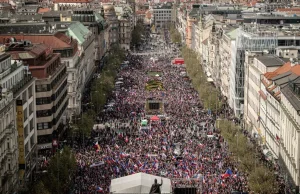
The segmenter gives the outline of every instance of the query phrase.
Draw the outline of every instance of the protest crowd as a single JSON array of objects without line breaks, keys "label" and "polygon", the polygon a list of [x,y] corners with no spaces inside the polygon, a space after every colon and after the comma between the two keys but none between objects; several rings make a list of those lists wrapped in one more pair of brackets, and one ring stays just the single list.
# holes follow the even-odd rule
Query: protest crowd
[{"label": "protest crowd", "polygon": [[[148,56],[142,58],[128,54],[127,59],[129,63],[119,71],[118,77],[122,79],[122,88],[118,91],[114,91],[114,95],[108,99],[115,106],[98,114],[97,123],[103,123],[107,124],[105,128],[98,128],[91,134],[95,141],[75,149],[78,169],[75,179],[75,193],[86,194],[98,192],[109,193],[109,187],[112,179],[136,173],[141,172],[174,179],[173,186],[192,186],[198,188],[198,192],[205,194],[229,193],[233,190],[243,192],[249,191],[247,183],[247,175],[238,171],[236,162],[230,159],[230,153],[227,146],[216,127],[215,116],[203,108],[198,96],[187,77],[181,76],[181,72],[185,71],[183,67],[178,67],[171,64],[170,56],[154,60]],[[164,104],[164,114],[159,116],[159,119],[152,120],[146,117],[145,103],[147,99],[161,99]],[[146,83],[154,79],[160,80],[163,86],[163,90],[145,90]],[[144,119],[148,119],[148,128],[141,128],[140,123]],[[149,76],[150,71],[161,72],[159,76]]]}]

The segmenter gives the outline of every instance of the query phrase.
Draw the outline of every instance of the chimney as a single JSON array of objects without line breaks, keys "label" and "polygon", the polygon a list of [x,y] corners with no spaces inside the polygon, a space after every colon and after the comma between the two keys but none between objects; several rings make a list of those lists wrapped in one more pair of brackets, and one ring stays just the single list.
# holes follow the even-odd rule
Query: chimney
[{"label": "chimney", "polygon": [[297,64],[298,64],[297,60],[293,58],[290,58],[291,65],[292,67],[296,65]]}]

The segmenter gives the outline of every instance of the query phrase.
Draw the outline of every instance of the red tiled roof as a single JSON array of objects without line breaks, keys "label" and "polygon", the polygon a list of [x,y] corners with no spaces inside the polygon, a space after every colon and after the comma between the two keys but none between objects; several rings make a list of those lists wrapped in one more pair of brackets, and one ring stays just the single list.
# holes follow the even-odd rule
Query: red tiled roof
[{"label": "red tiled roof", "polygon": [[90,0],[54,0],[53,3],[89,3],[93,1]]},{"label": "red tiled roof", "polygon": [[259,92],[259,93],[261,97],[265,100],[267,99],[267,97],[261,89]]},{"label": "red tiled roof", "polygon": [[300,65],[298,64],[291,67],[291,72],[299,76],[300,76]]},{"label": "red tiled roof", "polygon": [[274,85],[270,88],[267,89],[270,91],[274,90],[274,89],[278,86]]},{"label": "red tiled roof", "polygon": [[247,4],[248,7],[252,7],[256,5],[257,1],[255,0],[253,0]]},{"label": "red tiled roof", "polygon": [[285,64],[274,71],[272,72],[267,72],[263,75],[268,79],[272,79],[273,77],[277,77],[276,76],[281,74],[284,73],[289,72],[287,71],[291,70],[291,64],[292,63],[289,62],[285,63]]},{"label": "red tiled roof", "polygon": [[300,11],[300,8],[294,7],[292,8],[278,8],[277,11],[282,12],[288,12],[293,11],[291,12],[296,11]]},{"label": "red tiled roof", "polygon": [[54,35],[50,34],[45,35],[27,34],[19,35],[21,34],[15,35],[11,34],[7,35],[0,35],[0,43],[4,44],[5,43],[7,38],[15,37],[18,40],[27,40],[32,42],[33,43],[43,43],[47,45],[48,45],[54,49],[59,49],[68,48],[72,47],[73,44],[77,44],[77,42],[74,38],[72,41],[69,37],[62,33],[59,32]]},{"label": "red tiled roof", "polygon": [[274,94],[275,97],[279,95],[281,92],[279,91]]},{"label": "red tiled roof", "polygon": [[268,79],[271,79],[277,76],[278,75],[285,73],[290,71],[290,72],[300,76],[300,65],[298,64],[297,64],[293,66],[292,66],[290,62],[287,62],[287,63],[280,67],[274,71],[272,72],[268,72],[263,75]]},{"label": "red tiled roof", "polygon": [[38,11],[39,14],[47,12],[51,11],[50,10],[49,8],[39,8]]}]

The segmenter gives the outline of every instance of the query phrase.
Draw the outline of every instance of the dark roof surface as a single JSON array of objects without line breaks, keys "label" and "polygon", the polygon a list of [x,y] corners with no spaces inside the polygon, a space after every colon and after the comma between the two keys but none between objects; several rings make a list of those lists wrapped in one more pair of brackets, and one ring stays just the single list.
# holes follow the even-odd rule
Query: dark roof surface
[{"label": "dark roof surface", "polygon": [[[285,96],[294,108],[296,111],[300,111],[300,101],[299,97],[295,94],[294,94],[289,85],[284,86],[286,87],[281,88],[281,91]],[[298,78],[297,79],[292,82],[295,83],[293,82],[297,83],[295,84],[300,83],[300,77]]]},{"label": "dark roof surface", "polygon": [[276,56],[270,55],[261,55],[263,56],[258,56],[257,59],[261,62],[267,67],[272,67],[281,66],[286,63],[286,60],[283,59]]}]

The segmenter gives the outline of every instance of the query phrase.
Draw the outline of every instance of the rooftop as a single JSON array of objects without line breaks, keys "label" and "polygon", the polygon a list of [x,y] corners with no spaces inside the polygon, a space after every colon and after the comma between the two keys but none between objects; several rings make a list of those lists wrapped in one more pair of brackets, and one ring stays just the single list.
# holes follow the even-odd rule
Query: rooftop
[{"label": "rooftop", "polygon": [[272,55],[263,55],[256,57],[258,61],[259,60],[262,63],[267,67],[272,67],[281,66],[285,64],[287,62],[282,58],[280,58],[276,56]]},{"label": "rooftop", "polygon": [[89,0],[53,0],[53,3],[90,3],[93,1]]},{"label": "rooftop", "polygon": [[65,16],[71,16],[72,14],[72,12],[68,11],[60,11],[48,10],[50,11],[43,12],[42,14],[43,16],[41,17],[60,17],[60,15]]},{"label": "rooftop", "polygon": [[250,14],[244,14],[243,13],[242,18],[247,19],[271,19],[275,20],[280,19],[290,19],[288,20],[292,19],[293,20],[300,19],[300,16],[294,16],[282,14],[270,13],[252,13]]},{"label": "rooftop", "polygon": [[[20,51],[18,48],[18,44],[14,44],[10,46],[8,46],[8,51],[11,55],[13,60],[22,60],[33,59],[39,56],[49,48],[47,45],[43,44],[37,44],[27,47],[22,47],[22,48]],[[17,50],[14,49],[16,48]]]},{"label": "rooftop", "polygon": [[234,29],[233,29],[227,32],[226,34],[231,40],[235,40],[237,38],[239,30],[240,29],[236,28]]},{"label": "rooftop", "polygon": [[7,43],[7,40],[13,37],[18,41],[20,41],[25,40],[30,41],[35,44],[42,43],[43,43],[50,46],[54,49],[64,49],[73,47],[74,44],[78,44],[76,40],[71,38],[64,34],[59,32],[58,32],[54,34],[12,34],[0,35],[0,43],[4,44]]},{"label": "rooftop", "polygon": [[10,54],[6,53],[0,53],[0,62],[10,57]]},{"label": "rooftop", "polygon": [[289,72],[292,73],[293,73],[300,76],[300,65],[292,65],[291,62],[288,62],[286,63],[285,64],[274,71],[272,72],[268,72],[263,75],[267,78],[267,79],[275,81],[275,80],[279,78],[284,77],[289,74],[284,74]]},{"label": "rooftop", "polygon": [[38,13],[41,14],[47,12],[51,11],[50,10],[50,8],[46,8],[48,7],[44,8],[40,8],[38,9]]},{"label": "rooftop", "polygon": [[68,30],[68,34],[73,37],[77,40],[79,44],[83,44],[85,41],[87,37],[91,32],[81,23],[79,22],[74,22],[76,23],[72,23],[69,27]]},{"label": "rooftop", "polygon": [[[288,84],[286,85],[282,88],[281,87],[281,91],[285,96],[297,112],[300,111],[300,104],[299,95],[295,94],[290,85]],[[299,88],[300,81],[300,77],[299,77],[293,81],[291,81],[291,84],[296,85],[298,85]]]}]

